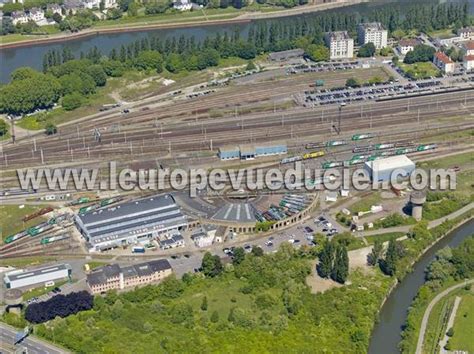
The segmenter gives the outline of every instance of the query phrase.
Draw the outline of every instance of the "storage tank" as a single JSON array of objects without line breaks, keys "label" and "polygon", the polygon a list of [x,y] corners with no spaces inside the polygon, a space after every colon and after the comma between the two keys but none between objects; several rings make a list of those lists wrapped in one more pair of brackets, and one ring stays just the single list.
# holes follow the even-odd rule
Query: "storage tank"
[{"label": "storage tank", "polygon": [[426,193],[423,191],[413,191],[410,196],[410,202],[412,206],[412,214],[413,218],[418,221],[422,219],[422,215],[423,205],[426,201]]}]

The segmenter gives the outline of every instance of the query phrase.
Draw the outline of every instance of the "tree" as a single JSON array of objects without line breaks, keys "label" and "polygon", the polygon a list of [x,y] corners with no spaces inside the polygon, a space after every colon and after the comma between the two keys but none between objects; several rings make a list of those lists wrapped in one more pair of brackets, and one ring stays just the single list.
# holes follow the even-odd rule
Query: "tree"
[{"label": "tree", "polygon": [[375,55],[376,49],[375,45],[371,42],[370,42],[361,46],[358,53],[358,57],[371,57]]},{"label": "tree", "polygon": [[322,45],[311,44],[306,48],[305,53],[310,59],[316,62],[324,61],[328,61],[330,57],[330,53],[328,48],[326,46]]},{"label": "tree", "polygon": [[0,119],[0,136],[3,136],[7,134],[8,132],[8,125],[4,120]]},{"label": "tree", "polygon": [[156,51],[147,50],[139,53],[138,57],[135,59],[134,66],[139,70],[145,70],[152,69],[158,72],[162,72],[163,59],[160,53]]},{"label": "tree", "polygon": [[252,71],[257,69],[257,68],[253,61],[251,60],[249,60],[246,67],[246,71]]},{"label": "tree", "polygon": [[53,135],[57,133],[57,128],[53,123],[50,122],[46,125],[45,129],[45,133],[48,135]]},{"label": "tree", "polygon": [[217,311],[215,309],[212,314],[210,320],[212,323],[216,323],[219,322],[219,315]]},{"label": "tree", "polygon": [[210,252],[206,252],[203,257],[202,263],[201,268],[202,266],[202,271],[204,275],[210,277],[214,277],[220,274],[223,270],[222,261],[221,263],[220,257],[216,255],[212,255]]},{"label": "tree", "polygon": [[66,111],[70,111],[80,107],[83,101],[83,97],[80,93],[76,92],[75,92],[68,94],[63,97],[61,103],[62,101],[62,106]]},{"label": "tree", "polygon": [[234,249],[233,256],[234,256],[233,260],[233,264],[236,265],[237,265],[243,262],[245,258],[245,251],[242,247],[238,247]]},{"label": "tree", "polygon": [[31,304],[26,308],[25,315],[25,319],[32,323],[39,324],[53,319],[58,316],[63,318],[79,312],[92,309],[93,305],[93,296],[86,291],[82,291],[80,292],[73,292],[66,295],[57,295],[46,301]]},{"label": "tree", "polygon": [[389,241],[389,243],[386,254],[384,259],[380,261],[380,267],[383,272],[388,275],[392,276],[395,274],[397,267],[397,262],[399,258],[399,253],[397,250],[397,243],[398,242],[393,239]]},{"label": "tree", "polygon": [[324,278],[328,278],[330,276],[332,268],[333,268],[334,256],[334,252],[335,248],[334,243],[327,241],[326,241],[320,254],[319,259],[318,269],[317,269],[320,276]]},{"label": "tree", "polygon": [[412,64],[418,62],[428,62],[433,60],[434,55],[436,51],[436,49],[428,45],[420,44],[421,45],[416,45],[413,50],[407,53],[404,59],[404,63],[408,64]]},{"label": "tree", "polygon": [[373,266],[377,265],[383,254],[383,244],[380,240],[376,239],[374,243],[373,247],[370,253],[367,258],[368,258],[368,264],[372,266]]},{"label": "tree", "polygon": [[446,334],[448,337],[452,337],[454,335],[454,331],[453,327],[450,327],[446,333]]},{"label": "tree", "polygon": [[355,88],[360,86],[359,81],[358,83],[357,79],[353,78],[348,78],[350,79],[347,79],[346,83],[346,87]]},{"label": "tree", "polygon": [[264,253],[262,248],[258,246],[256,246],[252,248],[251,254],[257,257],[259,257],[263,256]]},{"label": "tree", "polygon": [[204,296],[200,307],[202,311],[207,311],[208,307],[207,297],[205,296]]},{"label": "tree", "polygon": [[110,8],[112,9],[108,9],[107,14],[107,19],[112,20],[120,19],[122,17],[123,13],[123,12],[121,9],[117,8]]},{"label": "tree", "polygon": [[333,267],[331,271],[331,279],[340,283],[344,284],[348,276],[349,264],[348,256],[346,247],[343,245],[338,245],[336,248],[336,252]]}]

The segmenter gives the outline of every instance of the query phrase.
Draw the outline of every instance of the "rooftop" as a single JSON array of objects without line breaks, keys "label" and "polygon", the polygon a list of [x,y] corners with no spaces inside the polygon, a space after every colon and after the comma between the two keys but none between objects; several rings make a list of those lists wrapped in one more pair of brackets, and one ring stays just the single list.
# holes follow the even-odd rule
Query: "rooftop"
[{"label": "rooftop", "polygon": [[398,156],[393,156],[381,159],[378,159],[373,161],[369,161],[365,163],[367,167],[368,166],[373,170],[385,170],[400,167],[410,166],[414,166],[414,163],[405,155],[396,155]]},{"label": "rooftop", "polygon": [[337,31],[335,32],[329,32],[328,35],[329,38],[334,41],[348,40],[351,39],[351,38],[347,31]]},{"label": "rooftop", "polygon": [[435,56],[437,59],[445,64],[450,64],[454,62],[444,53],[442,52],[437,52],[435,55]]},{"label": "rooftop", "polygon": [[228,203],[218,210],[212,217],[212,219],[233,222],[231,221],[237,222],[250,223],[250,222],[254,223],[256,221],[253,210],[253,206],[248,203]]},{"label": "rooftop", "polygon": [[369,23],[364,23],[360,24],[360,27],[364,28],[366,30],[376,31],[380,31],[385,30],[380,22],[373,22]]},{"label": "rooftop", "polygon": [[28,270],[17,270],[6,273],[5,278],[10,281],[13,281],[37,276],[58,271],[59,270],[69,270],[71,269],[70,265],[66,264],[57,264],[50,266],[44,267]]},{"label": "rooftop", "polygon": [[474,50],[474,41],[468,41],[464,43],[463,46],[466,50]]},{"label": "rooftop", "polygon": [[413,47],[419,44],[419,41],[416,39],[402,39],[399,41],[399,45],[403,47],[411,46]]}]

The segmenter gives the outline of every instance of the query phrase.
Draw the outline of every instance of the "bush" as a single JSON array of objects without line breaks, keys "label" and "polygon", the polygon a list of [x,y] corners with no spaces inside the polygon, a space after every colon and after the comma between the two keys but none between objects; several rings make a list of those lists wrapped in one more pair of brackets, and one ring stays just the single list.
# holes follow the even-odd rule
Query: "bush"
[{"label": "bush", "polygon": [[62,103],[63,108],[67,111],[70,111],[80,107],[83,101],[83,97],[80,93],[76,92],[63,96]]}]

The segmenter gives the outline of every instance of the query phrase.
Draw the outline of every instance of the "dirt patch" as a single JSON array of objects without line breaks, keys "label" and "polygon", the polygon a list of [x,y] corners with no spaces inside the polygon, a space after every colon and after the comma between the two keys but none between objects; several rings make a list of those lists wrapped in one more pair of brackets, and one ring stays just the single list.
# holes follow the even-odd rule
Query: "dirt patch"
[{"label": "dirt patch", "polygon": [[306,280],[306,284],[310,287],[312,294],[318,293],[322,293],[333,288],[343,286],[343,285],[333,281],[330,279],[325,279],[320,277],[315,270],[317,262],[316,260],[311,263],[311,268],[313,271],[311,275],[307,276]]},{"label": "dirt patch", "polygon": [[371,252],[372,248],[372,246],[368,246],[370,247],[359,248],[361,249],[353,250],[348,252],[349,260],[349,267],[350,271],[352,271],[356,269],[358,269],[364,272],[364,273],[373,272],[373,270],[367,263],[367,257],[370,252]]}]

